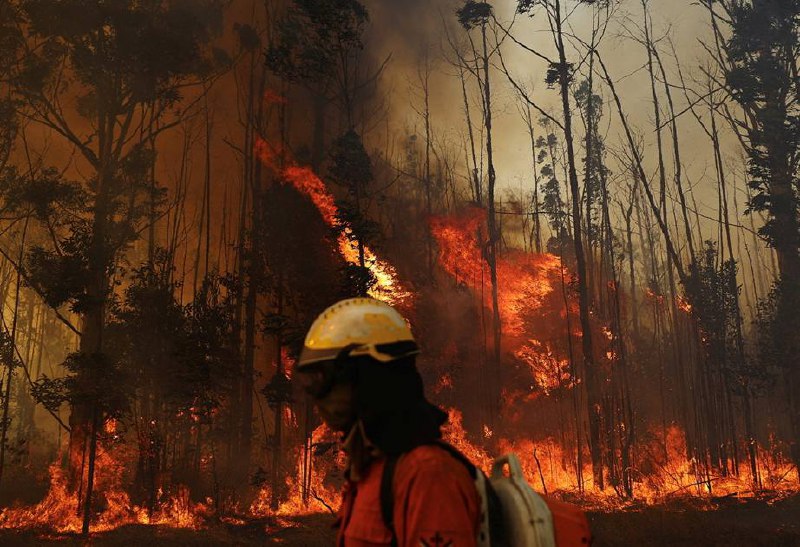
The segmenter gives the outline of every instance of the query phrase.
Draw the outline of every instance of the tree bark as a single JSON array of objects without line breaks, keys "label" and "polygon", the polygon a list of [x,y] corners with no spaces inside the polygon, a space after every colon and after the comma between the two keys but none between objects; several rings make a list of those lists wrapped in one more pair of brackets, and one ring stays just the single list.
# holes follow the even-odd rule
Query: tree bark
[{"label": "tree bark", "polygon": [[501,315],[499,307],[497,260],[499,238],[496,215],[495,193],[496,175],[494,164],[493,135],[493,126],[491,96],[490,62],[487,39],[487,24],[485,21],[481,26],[483,54],[482,58],[484,75],[484,104],[488,181],[487,193],[488,213],[488,235],[489,239],[486,251],[490,274],[492,301],[494,353],[493,370],[489,377],[492,381],[491,390],[490,427],[494,427],[494,421],[499,408],[499,395],[500,370],[502,355],[502,334]]},{"label": "tree bark", "polygon": [[582,344],[583,364],[587,387],[587,407],[589,418],[590,450],[593,469],[594,487],[601,491],[604,487],[601,429],[602,417],[601,393],[597,371],[595,367],[592,339],[589,296],[586,261],[581,228],[581,203],[572,128],[572,115],[569,96],[569,84],[571,76],[567,62],[563,36],[560,0],[556,0],[554,10],[555,36],[559,59],[559,78],[562,106],[564,117],[564,130],[567,152],[569,181],[572,199],[572,220],[578,282],[580,319],[582,334]]}]

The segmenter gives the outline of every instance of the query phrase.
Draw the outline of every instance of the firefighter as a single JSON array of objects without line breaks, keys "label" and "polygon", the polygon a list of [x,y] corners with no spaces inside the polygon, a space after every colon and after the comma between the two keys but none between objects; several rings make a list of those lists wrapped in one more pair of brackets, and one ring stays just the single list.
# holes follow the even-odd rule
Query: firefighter
[{"label": "firefighter", "polygon": [[405,547],[472,547],[476,545],[480,526],[481,502],[470,472],[452,449],[440,442],[441,428],[448,418],[446,413],[425,399],[422,380],[414,362],[420,350],[404,318],[389,305],[370,298],[355,298],[339,302],[322,313],[313,324],[307,336],[297,367],[297,377],[313,401],[324,422],[343,436],[343,447],[348,459],[342,507],[339,512],[337,546],[342,547],[392,546]]}]

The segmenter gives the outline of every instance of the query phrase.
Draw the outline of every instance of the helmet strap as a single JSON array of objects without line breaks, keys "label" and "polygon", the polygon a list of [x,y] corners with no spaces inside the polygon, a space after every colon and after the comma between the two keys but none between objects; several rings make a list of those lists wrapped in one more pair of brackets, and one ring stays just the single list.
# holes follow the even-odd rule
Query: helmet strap
[{"label": "helmet strap", "polygon": [[347,475],[350,480],[357,482],[362,478],[362,473],[374,459],[380,457],[380,451],[375,445],[371,443],[368,437],[362,420],[358,418],[343,442],[343,449],[346,454],[348,459],[347,466]]}]

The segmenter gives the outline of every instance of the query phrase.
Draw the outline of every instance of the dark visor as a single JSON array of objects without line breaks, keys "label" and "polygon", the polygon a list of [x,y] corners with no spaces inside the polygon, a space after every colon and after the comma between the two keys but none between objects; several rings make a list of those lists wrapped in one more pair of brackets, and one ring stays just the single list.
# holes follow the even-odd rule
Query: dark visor
[{"label": "dark visor", "polygon": [[325,397],[333,388],[336,383],[342,381],[348,377],[348,369],[345,362],[354,346],[349,346],[342,349],[334,359],[317,362],[301,368],[296,376],[303,390],[313,398],[318,399]]}]

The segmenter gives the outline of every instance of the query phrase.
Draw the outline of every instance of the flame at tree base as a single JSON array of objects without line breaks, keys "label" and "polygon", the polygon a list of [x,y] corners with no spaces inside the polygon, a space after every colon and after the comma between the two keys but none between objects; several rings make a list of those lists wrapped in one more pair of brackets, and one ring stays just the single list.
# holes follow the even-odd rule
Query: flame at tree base
[{"label": "flame at tree base", "polygon": [[[129,524],[163,525],[175,528],[201,529],[211,514],[210,502],[204,503],[193,502],[188,488],[179,485],[171,496],[162,496],[154,511],[135,505],[121,485],[118,472],[121,468],[105,450],[99,450],[96,464],[98,471],[96,486],[96,496],[93,502],[94,512],[89,529],[93,532],[106,532]],[[60,533],[81,533],[83,521],[83,505],[79,506],[78,496],[69,488],[63,469],[56,463],[50,466],[50,487],[43,500],[34,506],[5,508],[0,513],[0,529],[44,529]]]},{"label": "flame at tree base", "polygon": [[[340,492],[337,487],[326,483],[327,478],[338,471],[344,463],[343,453],[334,449],[331,458],[306,458],[302,448],[297,454],[291,473],[285,478],[285,491],[288,495],[278,503],[277,509],[273,509],[273,494],[271,485],[267,484],[262,487],[249,509],[250,515],[258,517],[271,516],[297,516],[335,510],[339,508]],[[313,453],[320,445],[335,446],[335,434],[324,425],[319,425],[311,435],[310,449]],[[312,462],[309,469],[304,462]]]},{"label": "flame at tree base", "polygon": [[[603,491],[596,490],[591,483],[592,475],[588,452],[583,455],[584,489],[579,488],[576,469],[576,454],[565,448],[556,439],[502,438],[493,441],[493,433],[485,429],[482,441],[474,442],[463,426],[463,416],[460,410],[449,409],[449,419],[443,430],[443,439],[455,447],[489,475],[494,458],[511,451],[519,457],[527,481],[537,492],[599,511],[612,511],[632,507],[663,504],[679,499],[702,502],[694,505],[701,509],[714,509],[716,500],[734,497],[743,499],[758,497],[776,499],[798,494],[798,485],[793,479],[795,470],[792,464],[762,452],[759,459],[760,488],[756,489],[749,469],[737,474],[703,473],[696,464],[686,458],[686,441],[684,432],[678,426],[669,426],[666,432],[653,431],[651,444],[642,448],[632,470],[634,491],[632,497],[626,497],[618,481],[610,481]],[[344,461],[341,452],[332,452],[326,456],[313,459],[310,487],[303,487],[303,453],[298,455],[294,471],[285,481],[287,495],[276,510],[271,509],[272,493],[268,486],[263,487],[250,508],[252,516],[297,516],[330,511],[338,508],[340,497],[339,490],[328,482],[329,476],[341,474],[336,467]],[[319,426],[312,436],[312,446],[329,441],[333,437],[324,426]]]},{"label": "flame at tree base", "polygon": [[[626,497],[619,486],[612,483],[600,492],[591,486],[591,466],[584,463],[583,476],[586,481],[583,491],[577,485],[576,454],[565,448],[555,439],[501,438],[494,440],[494,433],[485,429],[482,441],[477,442],[464,430],[462,413],[456,409],[449,409],[450,418],[443,431],[444,440],[454,446],[488,474],[495,456],[513,451],[519,457],[526,479],[538,492],[600,511],[611,511],[633,506],[664,504],[679,499],[700,501],[695,507],[699,509],[713,509],[719,499],[765,497],[771,499],[780,499],[797,493],[798,485],[793,478],[796,471],[791,463],[760,450],[758,488],[749,471],[738,473],[703,472],[695,463],[686,459],[686,438],[678,426],[669,426],[666,432],[652,432],[650,445],[643,447],[632,469],[634,490],[633,497]],[[215,514],[210,500],[200,503],[192,501],[188,487],[177,487],[172,495],[163,496],[152,513],[132,502],[128,493],[122,488],[119,477],[120,465],[102,449],[98,455],[98,469],[104,470],[98,477],[95,511],[91,523],[91,533],[107,532],[128,525],[153,525],[196,530],[209,527]],[[279,517],[283,518],[335,511],[339,507],[340,493],[335,477],[339,475],[344,458],[341,452],[333,448],[334,436],[324,425],[313,432],[310,445],[313,453],[323,446],[328,447],[325,455],[311,458],[310,481],[303,473],[305,457],[300,449],[285,483],[284,495],[274,510],[272,491],[269,485],[262,487],[245,514],[233,519],[242,526],[250,518]],[[0,511],[0,529],[35,530],[45,533],[72,534],[81,533],[82,519],[77,496],[69,490],[63,469],[54,463],[50,468],[50,488],[42,501],[33,506],[7,508]],[[278,525],[285,528],[291,525],[291,521],[279,520]]]},{"label": "flame at tree base", "polygon": [[[537,492],[550,495],[597,510],[609,510],[620,509],[630,505],[653,505],[666,503],[677,498],[687,498],[713,500],[732,497],[745,498],[764,496],[772,498],[796,495],[799,489],[795,479],[796,469],[792,463],[770,455],[760,448],[759,475],[756,479],[748,469],[740,473],[703,472],[695,463],[686,458],[686,440],[684,432],[674,425],[654,437],[654,441],[642,451],[639,460],[632,470],[634,490],[632,497],[626,497],[617,481],[611,481],[602,492],[591,485],[591,464],[585,463],[581,474],[587,482],[582,492],[577,482],[576,457],[553,438],[541,440],[500,438],[497,443],[497,455],[511,453],[518,455],[526,480]],[[443,432],[445,440],[454,446],[488,474],[494,459],[486,448],[472,442],[463,427],[461,411],[450,409],[450,419]],[[582,461],[589,462],[589,456],[586,452]],[[661,445],[665,438],[666,450]],[[760,481],[761,487],[753,488]]]}]

